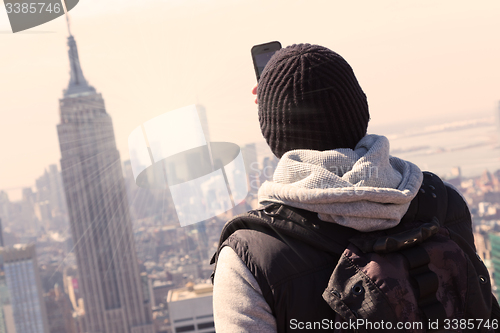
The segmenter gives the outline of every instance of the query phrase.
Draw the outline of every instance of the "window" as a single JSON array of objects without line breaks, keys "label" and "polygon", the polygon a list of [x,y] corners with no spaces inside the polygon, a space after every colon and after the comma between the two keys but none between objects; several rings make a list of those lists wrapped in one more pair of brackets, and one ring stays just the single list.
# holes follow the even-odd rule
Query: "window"
[{"label": "window", "polygon": [[201,323],[197,325],[197,326],[199,330],[209,328],[214,327],[214,322],[212,321],[213,322]]},{"label": "window", "polygon": [[194,325],[186,325],[188,326],[184,326],[176,327],[175,330],[176,333],[189,332],[196,330]]}]

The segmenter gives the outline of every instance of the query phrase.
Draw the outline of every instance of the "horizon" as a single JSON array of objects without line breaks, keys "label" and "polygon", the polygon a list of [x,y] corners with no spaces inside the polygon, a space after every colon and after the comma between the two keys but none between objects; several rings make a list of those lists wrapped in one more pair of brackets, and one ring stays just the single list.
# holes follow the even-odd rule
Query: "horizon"
[{"label": "horizon", "polygon": [[[379,132],[371,132],[369,126],[367,134],[374,134],[387,136],[391,145],[391,152],[398,151],[392,156],[399,157],[405,152],[400,152],[401,147],[395,147],[392,143],[400,139],[404,139],[410,137],[421,137],[427,135],[430,129],[431,133],[443,133],[447,130],[431,130],[433,127],[446,126],[464,123],[473,123],[479,121],[483,122],[490,120],[495,116],[484,113],[480,114],[475,117],[462,117],[461,119],[445,120],[439,123],[430,124],[426,127],[420,126],[411,121],[403,121],[399,123],[397,129],[392,125],[383,135]],[[9,200],[12,202],[21,200],[23,188],[30,188],[35,190],[35,179],[33,179],[31,186],[22,186],[12,189],[4,189],[0,188],[0,191],[5,191],[9,196]],[[256,141],[247,144],[256,143],[260,163],[263,158],[269,156],[273,156],[263,137]],[[500,169],[500,158],[498,168],[494,170],[484,169],[474,174],[469,174],[463,178],[472,178],[480,176],[486,170],[492,173]],[[123,164],[131,160],[121,158],[121,164],[123,169]],[[50,164],[41,171],[37,178],[43,175],[43,174]],[[498,140],[500,140],[500,128],[496,125],[498,132]],[[378,128],[385,128],[387,125],[382,124]],[[53,162],[57,165],[59,173],[60,167],[59,163]],[[262,153],[263,150],[268,150],[268,152]],[[469,128],[466,124],[463,128]],[[498,141],[498,147],[500,147],[500,141]],[[464,129],[459,126],[458,130]],[[410,158],[406,160],[413,162]],[[449,167],[451,172],[452,166]]]}]

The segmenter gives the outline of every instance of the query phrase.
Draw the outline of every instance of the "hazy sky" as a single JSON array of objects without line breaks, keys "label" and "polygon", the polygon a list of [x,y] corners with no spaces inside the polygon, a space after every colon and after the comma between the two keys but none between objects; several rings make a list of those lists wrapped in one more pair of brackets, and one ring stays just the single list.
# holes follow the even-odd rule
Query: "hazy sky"
[{"label": "hazy sky", "polygon": [[[108,113],[112,115],[118,148],[123,160],[128,158],[127,137],[134,128],[157,115],[197,102],[206,106],[212,139],[243,144],[261,139],[256,108],[250,90],[256,82],[249,49],[255,44],[278,40],[284,45],[305,42],[321,44],[338,52],[351,64],[368,98],[373,125],[386,125],[404,120],[419,121],[469,114],[491,113],[496,109],[500,95],[500,1],[441,1],[405,0],[325,1],[187,0],[82,0],[70,13],[72,32],[76,39],[85,78],[104,96]],[[21,33],[12,34],[3,6],[0,10],[0,157],[0,190],[32,185],[48,164],[59,163],[60,154],[56,129],[59,118],[58,102],[69,81],[69,64],[66,41],[68,34],[64,17]]]}]

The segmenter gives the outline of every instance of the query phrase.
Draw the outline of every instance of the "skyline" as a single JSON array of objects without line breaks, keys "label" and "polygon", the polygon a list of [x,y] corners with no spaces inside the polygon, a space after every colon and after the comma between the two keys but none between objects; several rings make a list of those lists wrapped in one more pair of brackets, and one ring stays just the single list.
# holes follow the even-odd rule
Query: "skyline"
[{"label": "skyline", "polygon": [[[301,1],[263,3],[265,2],[191,1],[187,4],[176,1],[146,2],[140,6],[128,1],[112,14],[118,2],[114,1],[102,6],[93,0],[86,0],[79,3],[71,12],[71,31],[79,39],[80,56],[88,81],[106,96],[106,108],[114,120],[118,148],[124,160],[128,159],[127,138],[132,129],[154,116],[197,102],[206,106],[212,139],[240,144],[262,140],[252,96],[250,91],[255,82],[250,56],[251,45],[278,39],[284,46],[300,41],[322,44],[340,53],[352,66],[368,98],[371,114],[371,129],[403,120],[409,121],[438,118],[464,117],[467,113],[493,113],[500,98],[498,91],[500,49],[496,32],[500,29],[496,17],[500,4],[494,1],[478,4],[446,1],[437,5],[429,1],[400,4],[394,1],[382,1],[374,4],[364,1],[354,4],[323,4],[317,1],[309,2],[304,10]],[[0,148],[5,161],[0,168],[0,189],[30,186],[49,164],[58,163],[60,158],[55,127],[58,116],[57,99],[61,98],[60,87],[67,86],[68,76],[65,43],[68,34],[65,19],[61,18],[19,34],[0,34],[0,40],[5,50],[0,56],[0,75],[0,88],[4,97],[0,100],[0,110],[7,121],[0,123],[0,140],[5,143]],[[0,31],[6,31],[7,15],[0,11]],[[290,17],[302,17],[304,28],[291,22]],[[264,21],[257,24],[259,12]],[[316,11],[319,5],[326,10]]]},{"label": "skyline", "polygon": [[60,102],[60,122],[57,127],[61,153],[61,171],[72,237],[79,275],[79,283],[84,301],[85,312],[83,330],[90,332],[129,333],[153,333],[152,317],[150,303],[145,301],[141,283],[124,179],[119,152],[117,151],[112,119],[107,113],[102,95],[87,83],[83,73],[75,38],[70,34],[67,45],[71,71],[70,81]]}]

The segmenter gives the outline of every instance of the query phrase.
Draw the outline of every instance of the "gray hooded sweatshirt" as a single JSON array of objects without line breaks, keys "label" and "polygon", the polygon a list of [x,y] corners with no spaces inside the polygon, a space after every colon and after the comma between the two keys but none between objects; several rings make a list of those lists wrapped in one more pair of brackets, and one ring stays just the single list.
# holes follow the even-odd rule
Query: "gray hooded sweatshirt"
[{"label": "gray hooded sweatshirt", "polygon": [[[317,212],[320,219],[365,232],[391,228],[397,225],[408,209],[411,201],[416,196],[423,179],[422,171],[414,164],[389,155],[389,143],[386,137],[374,135],[366,135],[354,149],[339,149],[326,151],[296,150],[290,151],[283,155],[273,176],[273,181],[266,181],[259,190],[258,195],[259,204],[264,205],[271,202],[280,203],[307,210]],[[251,332],[276,333],[276,322],[255,278],[242,261],[230,247],[224,247],[219,255],[214,283],[214,293],[213,298],[215,327],[218,333]]]}]

